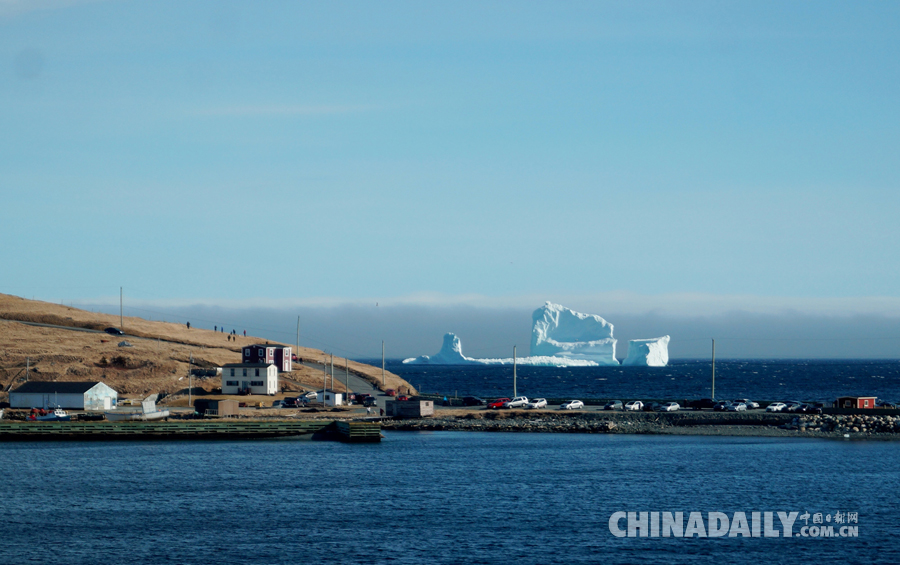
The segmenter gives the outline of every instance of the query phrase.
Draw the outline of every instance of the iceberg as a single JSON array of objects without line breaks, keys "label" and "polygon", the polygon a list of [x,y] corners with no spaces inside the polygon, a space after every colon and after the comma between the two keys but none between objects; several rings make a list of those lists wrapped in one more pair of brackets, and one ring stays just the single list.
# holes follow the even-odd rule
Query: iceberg
[{"label": "iceberg", "polygon": [[662,337],[650,339],[638,339],[629,341],[627,356],[622,364],[630,366],[639,366],[662,367],[667,366],[669,360],[667,347],[671,337],[667,335]]},{"label": "iceberg", "polygon": [[[450,365],[469,365],[473,364],[490,365],[513,365],[514,358],[495,358],[481,359],[465,357],[462,353],[461,340],[453,333],[444,334],[442,349],[433,356],[426,355],[418,357],[403,359],[403,364]],[[590,360],[578,359],[550,356],[534,356],[530,357],[522,357],[515,359],[516,363],[520,365],[561,367],[568,366],[594,366],[598,364]]]},{"label": "iceberg", "polygon": [[448,333],[444,335],[442,347],[438,353],[432,356],[427,355],[403,360],[403,364],[428,364],[451,365],[468,364],[477,363],[477,361],[466,357],[462,354],[461,341],[454,333]]},{"label": "iceberg", "polygon": [[590,361],[597,365],[620,365],[615,357],[616,340],[613,336],[614,326],[598,315],[583,314],[547,301],[544,306],[534,311],[531,347],[531,356],[539,357],[543,356],[567,358],[577,360]]}]

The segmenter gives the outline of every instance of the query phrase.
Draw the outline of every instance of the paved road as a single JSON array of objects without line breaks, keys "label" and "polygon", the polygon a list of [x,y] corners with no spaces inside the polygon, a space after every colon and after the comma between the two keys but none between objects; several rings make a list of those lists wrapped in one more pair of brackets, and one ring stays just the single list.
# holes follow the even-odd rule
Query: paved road
[{"label": "paved road", "polygon": [[[341,383],[349,383],[350,390],[355,393],[366,393],[374,396],[378,396],[382,393],[378,388],[374,387],[369,381],[350,372],[349,376],[344,367],[335,365],[334,370],[334,380]],[[322,365],[317,363],[303,362],[302,364],[318,371],[322,371]],[[328,382],[331,383],[331,366],[327,363],[326,368],[328,376]]]}]

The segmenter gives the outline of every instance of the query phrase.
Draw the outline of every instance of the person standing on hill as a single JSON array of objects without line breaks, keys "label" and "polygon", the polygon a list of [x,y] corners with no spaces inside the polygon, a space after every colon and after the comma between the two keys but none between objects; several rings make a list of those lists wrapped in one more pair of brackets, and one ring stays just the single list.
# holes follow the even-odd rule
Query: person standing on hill
[{"label": "person standing on hill", "polygon": [[186,324],[187,329],[190,329],[191,327],[189,320]]}]

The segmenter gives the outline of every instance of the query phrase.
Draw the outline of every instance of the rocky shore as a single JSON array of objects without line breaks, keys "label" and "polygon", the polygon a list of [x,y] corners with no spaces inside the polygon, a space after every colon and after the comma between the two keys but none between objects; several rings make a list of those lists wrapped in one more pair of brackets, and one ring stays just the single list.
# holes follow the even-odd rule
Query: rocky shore
[{"label": "rocky shore", "polygon": [[648,413],[642,412],[614,412],[592,413],[514,410],[499,412],[478,411],[460,415],[443,415],[436,413],[434,417],[426,418],[382,421],[383,430],[412,431],[473,431],[496,432],[577,433],[655,434],[789,437],[808,437],[870,439],[900,439],[900,417],[894,416],[795,415],[752,411],[743,413],[699,412]]}]

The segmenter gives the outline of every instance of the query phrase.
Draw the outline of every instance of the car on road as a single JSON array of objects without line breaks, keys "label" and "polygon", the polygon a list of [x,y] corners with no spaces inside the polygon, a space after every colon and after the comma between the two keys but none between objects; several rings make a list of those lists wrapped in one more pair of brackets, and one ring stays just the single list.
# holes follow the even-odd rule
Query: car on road
[{"label": "car on road", "polygon": [[642,411],[644,404],[640,401],[630,401],[624,405],[624,409],[630,411]]},{"label": "car on road", "polygon": [[363,406],[368,407],[377,406],[377,400],[375,397],[369,396],[363,400]]},{"label": "car on road", "polygon": [[659,403],[655,402],[647,402],[649,403],[645,403],[643,407],[643,411],[652,412],[658,411],[661,405]]},{"label": "car on road", "polygon": [[733,402],[727,406],[727,411],[747,411],[747,405],[742,402]]},{"label": "car on road", "polygon": [[283,401],[281,400],[275,400],[274,402],[273,400],[272,407],[275,408],[281,408],[283,405]]},{"label": "car on road", "polygon": [[797,411],[803,403],[796,401],[787,401],[785,407],[782,411],[792,413]]},{"label": "car on road", "polygon": [[786,404],[782,402],[773,402],[766,407],[766,412],[782,412],[786,406]]},{"label": "car on road", "polygon": [[307,399],[311,400],[315,400],[317,397],[317,392],[315,391],[309,391],[302,395],[302,397],[304,397]]},{"label": "car on road", "polygon": [[499,409],[504,407],[505,403],[509,402],[511,400],[505,397],[503,398],[499,398],[487,404],[487,409]]},{"label": "car on road", "polygon": [[397,395],[397,393],[395,389],[386,389],[384,392],[385,395],[390,396],[392,397]]},{"label": "car on road", "polygon": [[822,414],[822,406],[818,403],[804,403],[795,411],[799,413],[810,414]]},{"label": "car on road", "polygon": [[481,406],[485,404],[485,400],[477,397],[471,396],[467,396],[462,398],[463,406]]},{"label": "car on road", "polygon": [[726,411],[731,403],[728,401],[719,401],[714,405],[713,410],[716,411]]},{"label": "car on road", "polygon": [[580,409],[584,407],[584,403],[579,400],[570,400],[560,405],[560,409],[570,410],[571,409]]},{"label": "car on road", "polygon": [[117,328],[113,327],[109,327],[103,330],[105,332],[111,335],[117,336],[121,336],[125,335],[123,331]]},{"label": "car on road", "polygon": [[679,404],[675,402],[667,402],[659,407],[658,411],[663,411],[668,412],[673,411],[677,411],[681,408]]},{"label": "car on road", "polygon": [[623,402],[620,400],[614,400],[609,402],[604,405],[604,410],[623,410],[624,408]]},{"label": "car on road", "polygon": [[741,403],[745,404],[746,408],[749,409],[757,409],[759,408],[759,404],[748,399],[737,399],[732,401],[734,402],[732,403]]},{"label": "car on road", "polygon": [[707,398],[695,400],[689,402],[686,407],[688,407],[694,410],[711,409],[717,404],[715,400]]},{"label": "car on road", "polygon": [[503,407],[508,409],[517,408],[524,408],[528,404],[529,400],[526,396],[517,396],[503,404]]},{"label": "car on road", "polygon": [[526,408],[530,409],[534,409],[545,408],[547,405],[547,401],[543,398],[536,398],[527,403]]},{"label": "car on road", "polygon": [[281,405],[282,408],[295,408],[299,406],[296,398],[292,397],[284,398]]},{"label": "car on road", "polygon": [[411,399],[406,395],[400,395],[394,398],[398,401],[407,401]]}]

